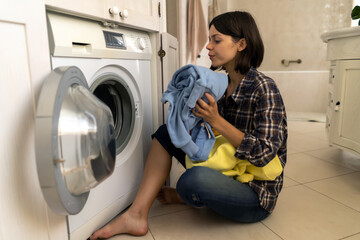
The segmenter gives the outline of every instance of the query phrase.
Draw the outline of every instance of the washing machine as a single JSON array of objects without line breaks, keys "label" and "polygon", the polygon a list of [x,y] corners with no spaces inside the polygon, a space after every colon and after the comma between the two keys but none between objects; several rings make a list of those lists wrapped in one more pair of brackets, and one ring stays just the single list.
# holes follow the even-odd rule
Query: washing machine
[{"label": "washing machine", "polygon": [[37,106],[36,131],[36,154],[39,179],[44,197],[48,205],[55,213],[66,215],[69,235],[69,239],[86,239],[95,230],[102,226],[130,205],[134,199],[142,177],[145,159],[150,147],[153,122],[151,88],[151,69],[150,62],[152,54],[150,38],[147,32],[53,12],[47,12],[50,51],[51,55],[52,71],[44,82]]}]

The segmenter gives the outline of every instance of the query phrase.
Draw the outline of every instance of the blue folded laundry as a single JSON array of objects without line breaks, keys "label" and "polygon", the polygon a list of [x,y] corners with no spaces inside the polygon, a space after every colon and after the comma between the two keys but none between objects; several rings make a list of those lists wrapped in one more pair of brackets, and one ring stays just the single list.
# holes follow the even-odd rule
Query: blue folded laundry
[{"label": "blue folded laundry", "polygon": [[[177,147],[182,149],[188,156],[191,160],[206,160],[215,141],[214,135],[209,124],[204,122],[202,118],[197,117],[191,112],[199,98],[206,100],[205,92],[211,94],[217,102],[224,93],[227,87],[228,83],[227,75],[215,72],[207,68],[190,64],[182,67],[175,72],[169,84],[167,89],[163,94],[161,101],[163,103],[170,102],[167,123],[167,128],[173,144]],[[190,130],[192,133],[190,136]]]}]

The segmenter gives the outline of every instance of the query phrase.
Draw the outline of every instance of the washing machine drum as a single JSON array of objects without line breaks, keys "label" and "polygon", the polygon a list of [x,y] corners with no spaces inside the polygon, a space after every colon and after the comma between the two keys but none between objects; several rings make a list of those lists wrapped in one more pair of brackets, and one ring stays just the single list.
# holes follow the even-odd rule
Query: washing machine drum
[{"label": "washing machine drum", "polygon": [[95,96],[90,91],[86,79],[78,67],[61,67],[55,69],[45,81],[41,91],[37,107],[36,126],[36,150],[37,166],[40,183],[44,197],[50,207],[54,212],[62,214],[78,214],[86,203],[90,190],[111,175],[114,170],[116,150],[114,132],[114,124],[111,110]]},{"label": "washing machine drum", "polygon": [[134,98],[130,89],[128,85],[119,75],[109,72],[110,73],[105,73],[97,77],[95,81],[91,84],[90,89],[94,95],[110,108],[113,117],[115,129],[114,134],[116,145],[116,154],[120,154],[124,149],[127,145],[131,138],[135,123],[135,115],[136,107],[134,102]]}]

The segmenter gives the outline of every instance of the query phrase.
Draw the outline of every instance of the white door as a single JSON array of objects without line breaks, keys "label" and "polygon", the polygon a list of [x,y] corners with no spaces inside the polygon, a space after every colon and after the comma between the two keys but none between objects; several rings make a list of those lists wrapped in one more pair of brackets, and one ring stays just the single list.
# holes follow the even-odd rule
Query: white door
[{"label": "white door", "polygon": [[[171,80],[173,75],[179,67],[179,47],[178,40],[170,34],[166,33],[161,33],[161,41],[163,53],[162,62],[162,92],[166,91],[168,85]],[[167,180],[167,185],[172,187],[176,187],[175,186],[179,177],[180,177],[184,170],[182,166],[176,159],[172,159],[172,166],[170,174]],[[165,123],[167,122],[169,103],[163,105],[163,122]]]},{"label": "white door", "polygon": [[38,180],[36,167],[35,154],[34,132],[36,101],[44,76],[50,72],[50,63],[44,2],[39,0],[17,0],[15,1],[0,1],[0,85],[0,110],[1,114],[0,123],[1,127],[0,142],[0,173],[1,177],[0,186],[0,239],[30,239],[44,240],[53,239],[62,240],[67,239],[66,218],[52,213],[47,207],[42,195]]},{"label": "white door", "polygon": [[[164,54],[162,58],[162,77],[163,75],[162,87],[163,91],[162,92],[166,91],[168,85],[171,80],[173,75],[175,72],[179,67],[179,56],[178,41],[176,38],[166,32],[161,34],[161,41],[163,53]],[[163,117],[163,122],[165,123],[167,122],[168,110],[168,105],[167,103],[164,107],[163,112],[164,112]]]}]

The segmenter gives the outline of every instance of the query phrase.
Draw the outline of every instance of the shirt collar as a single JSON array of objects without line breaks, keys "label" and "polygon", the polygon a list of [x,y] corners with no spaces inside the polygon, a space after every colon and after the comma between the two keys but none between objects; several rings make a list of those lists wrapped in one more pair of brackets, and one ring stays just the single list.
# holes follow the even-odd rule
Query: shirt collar
[{"label": "shirt collar", "polygon": [[[248,89],[252,84],[257,75],[257,71],[255,68],[251,67],[248,72],[245,76],[243,80],[241,81],[239,85],[230,96],[233,100],[235,103],[239,105],[241,101],[245,96],[245,93],[248,92]],[[229,79],[228,79],[229,81],[231,80]]]}]

